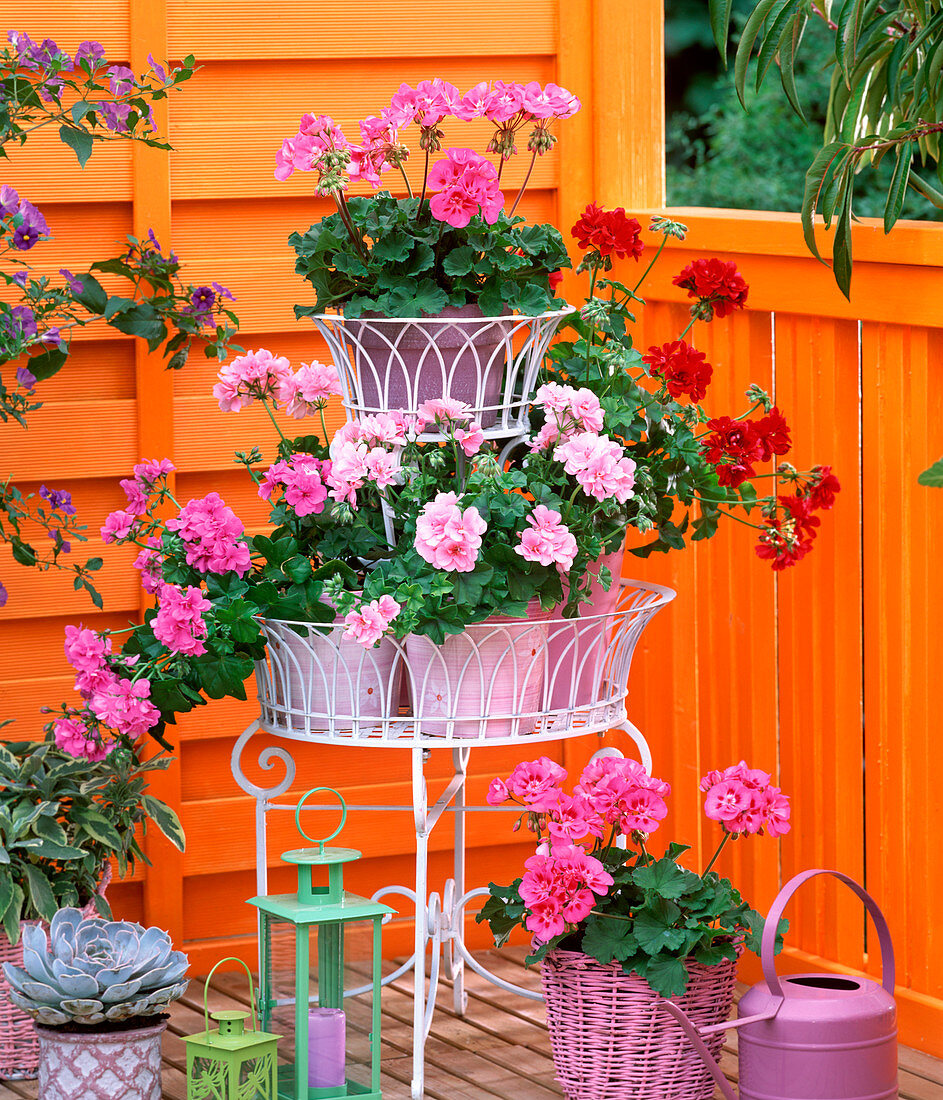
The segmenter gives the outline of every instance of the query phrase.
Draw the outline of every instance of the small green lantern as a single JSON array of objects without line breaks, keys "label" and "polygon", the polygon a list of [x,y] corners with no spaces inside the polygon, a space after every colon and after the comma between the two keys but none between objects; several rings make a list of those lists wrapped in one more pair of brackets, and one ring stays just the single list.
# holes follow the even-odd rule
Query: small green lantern
[{"label": "small green lantern", "polygon": [[[343,890],[343,865],[361,858],[359,850],[325,847],[344,827],[348,811],[341,795],[330,787],[318,787],[306,792],[296,807],[295,820],[299,833],[316,846],[283,852],[282,860],[297,866],[298,884],[297,893],[250,898],[260,915],[260,1013],[263,1028],[269,1028],[272,1016],[290,1008],[291,1018],[279,1017],[279,1029],[286,1033],[293,1028],[294,1063],[278,1067],[278,1100],[333,1100],[354,1096],[369,1100],[381,1100],[380,1066],[381,922],[393,909]],[[310,837],[301,827],[300,814],[306,800],[321,791],[337,796],[342,813],[339,826],[323,840]],[[345,990],[345,972],[352,969],[356,988]],[[288,970],[290,979],[281,989],[280,975]]]},{"label": "small green lantern", "polygon": [[[280,1036],[259,1030],[255,1012],[255,1000],[251,973],[243,961],[233,956],[219,961],[212,969],[206,980],[204,995],[205,1030],[198,1034],[184,1037],[187,1054],[187,1100],[274,1100],[277,1096],[277,1043]],[[249,979],[253,1027],[247,1031],[244,1023],[250,1016],[249,1012],[228,1010],[212,1013],[212,1019],[220,1026],[211,1030],[209,1025],[208,992],[213,972],[226,962],[237,962],[245,969]]]}]

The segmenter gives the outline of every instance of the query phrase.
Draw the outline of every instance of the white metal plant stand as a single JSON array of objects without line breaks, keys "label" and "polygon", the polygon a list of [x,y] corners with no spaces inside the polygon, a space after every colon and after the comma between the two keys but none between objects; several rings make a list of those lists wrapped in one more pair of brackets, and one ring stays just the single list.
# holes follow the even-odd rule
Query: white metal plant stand
[{"label": "white metal plant stand", "polygon": [[[465,870],[465,815],[471,812],[504,813],[505,809],[466,804],[465,787],[471,749],[477,745],[520,745],[621,729],[636,745],[643,766],[651,770],[651,754],[645,738],[626,716],[625,702],[632,655],[643,627],[676,595],[670,588],[624,580],[612,610],[576,619],[534,618],[521,623],[506,620],[483,625],[453,653],[445,645],[432,654],[393,641],[369,651],[342,639],[339,627],[320,634],[311,624],[265,623],[269,656],[256,667],[261,715],[239,738],[232,753],[232,771],[238,785],[256,800],[257,892],[267,893],[266,815],[273,810],[294,811],[296,805],[279,801],[295,783],[296,765],[288,743],[263,748],[257,759],[261,769],[284,768],[280,780],[267,787],[251,782],[242,767],[243,755],[255,733],[262,731],[286,741],[397,747],[410,750],[412,805],[349,806],[350,810],[412,811],[416,837],[415,883],[411,886],[388,886],[375,893],[374,900],[395,894],[413,901],[416,911],[414,951],[410,958],[384,980],[384,985],[412,969],[414,976],[413,1099],[424,1096],[424,1049],[431,1025],[442,966],[452,982],[455,1012],[465,1012],[464,965],[505,990],[536,999],[540,997],[489,972],[468,950],[464,941],[465,908],[488,891],[486,886],[467,889]],[[446,812],[453,815],[454,843],[453,873],[440,896],[428,889],[429,837]],[[431,803],[424,768],[434,748],[452,751],[452,777]]]},{"label": "white metal plant stand", "polygon": [[[399,318],[368,316],[347,319],[341,314],[314,315],[313,320],[327,345],[341,381],[344,406],[349,419],[395,410],[414,415],[423,401],[446,394],[469,405],[471,415],[481,424],[486,438],[500,440],[523,437],[529,429],[528,414],[537,376],[552,337],[562,320],[575,312],[570,307],[533,316],[510,314],[488,318],[467,308],[432,317]],[[440,440],[442,435],[431,430],[418,436],[420,440]]]}]

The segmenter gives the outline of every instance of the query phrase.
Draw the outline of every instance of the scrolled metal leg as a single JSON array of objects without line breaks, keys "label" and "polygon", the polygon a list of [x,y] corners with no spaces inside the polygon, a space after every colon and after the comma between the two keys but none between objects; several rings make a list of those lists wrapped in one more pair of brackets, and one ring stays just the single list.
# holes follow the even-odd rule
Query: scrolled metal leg
[{"label": "scrolled metal leg", "polygon": [[[277,762],[283,765],[285,773],[281,780],[269,788],[263,788],[249,780],[242,768],[242,755],[251,739],[260,729],[259,721],[254,721],[238,738],[231,754],[231,771],[236,782],[243,791],[255,798],[256,870],[256,889],[258,897],[267,894],[267,841],[266,814],[269,800],[285,793],[292,785],[296,772],[296,764],[290,752],[282,747],[265,747],[257,759],[261,768],[271,770]],[[263,942],[264,934],[260,913],[258,930],[259,975],[263,974],[262,959],[265,946]]]},{"label": "scrolled metal leg", "polygon": [[430,987],[427,1007],[426,984],[426,955],[429,937],[427,900],[428,896],[428,807],[427,788],[424,773],[424,764],[428,751],[417,747],[412,750],[412,775],[413,807],[416,832],[416,852],[414,966],[413,1045],[413,1074],[411,1086],[412,1100],[422,1100],[424,1093],[424,1052],[427,1033],[425,1025],[426,1016],[434,1007],[435,989]]},{"label": "scrolled metal leg", "polygon": [[651,750],[644,736],[633,723],[626,719],[612,728],[621,730],[627,734],[637,747],[642,765],[648,773],[652,775],[652,755]]}]

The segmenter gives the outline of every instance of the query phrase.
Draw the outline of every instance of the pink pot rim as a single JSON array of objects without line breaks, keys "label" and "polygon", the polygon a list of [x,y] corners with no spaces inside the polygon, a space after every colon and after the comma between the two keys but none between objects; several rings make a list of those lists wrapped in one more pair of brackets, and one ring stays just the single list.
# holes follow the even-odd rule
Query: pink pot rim
[{"label": "pink pot rim", "polygon": [[83,1033],[64,1031],[59,1028],[36,1023],[33,1025],[40,1039],[49,1042],[74,1045],[103,1045],[109,1043],[120,1043],[159,1036],[168,1028],[169,1018],[165,1018],[153,1024],[133,1029],[101,1031],[91,1031]]}]

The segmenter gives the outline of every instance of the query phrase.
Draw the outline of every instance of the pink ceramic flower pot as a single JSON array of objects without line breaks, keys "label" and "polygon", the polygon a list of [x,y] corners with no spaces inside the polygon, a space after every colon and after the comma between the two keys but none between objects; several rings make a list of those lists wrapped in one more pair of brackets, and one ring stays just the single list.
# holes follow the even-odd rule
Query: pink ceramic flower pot
[{"label": "pink ceramic flower pot", "polygon": [[535,716],[545,708],[544,686],[547,661],[547,612],[541,611],[538,601],[532,601],[528,618],[518,619],[496,615],[480,623],[468,626],[462,634],[448,636],[442,645],[437,645],[424,635],[409,635],[406,640],[413,714],[418,731],[431,736],[480,737],[491,738],[528,735],[538,725]]},{"label": "pink ceramic flower pot", "polygon": [[[427,321],[399,320],[364,311],[361,319],[351,319],[344,324],[351,337],[349,350],[355,370],[357,415],[401,409],[413,412],[425,401],[447,397],[469,404],[484,429],[494,426],[502,401],[502,391],[508,360],[508,323],[486,318],[476,304],[447,308]],[[442,323],[452,318],[467,322],[462,324]],[[468,319],[481,319],[481,324],[468,324]]]},{"label": "pink ceramic flower pot", "polygon": [[161,1019],[154,1023],[131,1030],[81,1033],[35,1025],[39,1043],[39,1096],[44,1100],[161,1100],[161,1036],[167,1026],[167,1019]]},{"label": "pink ceramic flower pot", "polygon": [[343,637],[344,627],[340,622],[326,633],[320,633],[313,624],[296,624],[308,632],[302,637],[288,623],[263,619],[269,659],[256,667],[264,722],[295,730],[357,730],[399,713],[403,659],[394,640],[384,637],[375,648],[366,649],[359,642]]},{"label": "pink ceramic flower pot", "polygon": [[605,555],[590,567],[595,577],[603,565],[612,573],[612,583],[607,592],[597,580],[591,584],[591,601],[579,604],[578,617],[551,625],[548,646],[548,691],[551,710],[575,709],[590,706],[607,697],[605,657],[614,622],[613,615],[617,607],[624,551],[623,547]]}]

